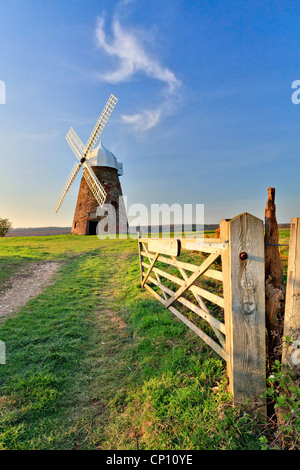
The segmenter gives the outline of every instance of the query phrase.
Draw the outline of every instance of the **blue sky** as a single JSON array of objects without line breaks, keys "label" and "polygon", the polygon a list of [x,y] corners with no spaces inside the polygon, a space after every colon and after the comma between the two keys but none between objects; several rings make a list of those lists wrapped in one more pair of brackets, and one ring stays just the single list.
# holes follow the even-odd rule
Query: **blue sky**
[{"label": "blue sky", "polygon": [[217,223],[223,218],[230,218],[247,211],[263,219],[268,186],[276,187],[277,218],[279,222],[289,222],[291,217],[300,216],[299,160],[300,138],[300,106],[292,103],[292,82],[300,79],[300,5],[289,1],[259,1],[119,0],[42,0],[11,0],[2,3],[0,9],[0,80],[6,84],[6,104],[0,104],[0,217],[9,217],[14,227],[71,226],[81,175],[74,183],[57,216],[53,208],[59,193],[76,159],[64,138],[71,125],[85,143],[110,93],[116,94],[119,101],[102,135],[103,144],[122,162],[125,170],[120,182],[129,204],[142,203],[147,205],[160,203],[205,204],[205,223]]}]

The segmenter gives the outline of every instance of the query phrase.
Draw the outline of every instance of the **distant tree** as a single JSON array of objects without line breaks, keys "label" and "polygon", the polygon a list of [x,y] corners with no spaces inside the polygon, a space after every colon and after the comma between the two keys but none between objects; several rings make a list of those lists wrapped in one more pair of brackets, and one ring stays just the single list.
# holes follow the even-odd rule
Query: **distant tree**
[{"label": "distant tree", "polygon": [[12,227],[12,223],[7,219],[1,219],[0,217],[0,237],[4,237],[10,229]]}]

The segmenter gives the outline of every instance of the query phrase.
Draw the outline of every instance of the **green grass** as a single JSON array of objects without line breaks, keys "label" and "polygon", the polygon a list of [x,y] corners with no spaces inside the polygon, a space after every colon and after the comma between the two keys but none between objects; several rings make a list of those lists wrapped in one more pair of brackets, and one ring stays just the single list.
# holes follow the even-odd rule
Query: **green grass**
[{"label": "green grass", "polygon": [[0,449],[256,449],[260,448],[259,436],[261,431],[255,419],[231,406],[231,400],[226,390],[226,378],[225,363],[183,324],[145,291],[140,288],[137,242],[133,240],[100,240],[96,237],[56,236],[42,237],[7,238],[0,240],[0,282],[8,279],[13,274],[30,263],[53,259],[62,262],[55,283],[17,313],[0,324],[0,339],[6,343],[7,363],[0,366]]}]

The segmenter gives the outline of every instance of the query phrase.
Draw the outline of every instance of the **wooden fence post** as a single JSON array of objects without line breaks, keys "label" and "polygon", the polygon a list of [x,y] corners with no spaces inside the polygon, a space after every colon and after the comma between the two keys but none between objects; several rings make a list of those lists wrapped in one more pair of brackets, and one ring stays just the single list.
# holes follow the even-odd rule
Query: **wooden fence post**
[{"label": "wooden fence post", "polygon": [[266,305],[267,350],[268,352],[268,369],[270,370],[276,359],[281,360],[281,345],[283,329],[283,324],[285,297],[285,288],[282,264],[278,245],[279,241],[279,234],[276,216],[275,193],[275,188],[268,187],[268,198],[265,211],[265,283]]},{"label": "wooden fence post", "polygon": [[300,218],[291,218],[289,250],[287,282],[284,327],[283,338],[290,337],[289,345],[284,343],[282,362],[291,368],[298,378],[300,375],[300,295]]},{"label": "wooden fence post", "polygon": [[228,221],[224,220],[220,223],[220,238],[229,242],[227,252],[222,255],[222,267],[224,279],[223,285],[225,309],[226,351],[229,356],[227,365],[230,384],[230,390],[233,395],[234,404],[239,405],[245,404],[248,399],[253,403],[259,402],[262,406],[260,410],[265,414],[265,400],[260,400],[259,396],[265,392],[266,385],[265,312],[265,282],[264,259],[264,240],[263,221],[247,213],[244,213]]}]

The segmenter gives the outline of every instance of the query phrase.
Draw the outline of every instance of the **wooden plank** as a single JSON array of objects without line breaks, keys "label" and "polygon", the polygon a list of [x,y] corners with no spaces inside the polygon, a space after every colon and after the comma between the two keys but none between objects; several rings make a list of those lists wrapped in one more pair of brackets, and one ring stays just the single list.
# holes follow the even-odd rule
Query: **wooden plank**
[{"label": "wooden plank", "polygon": [[[180,303],[188,308],[205,320],[213,327],[225,334],[225,325],[214,317],[207,311],[199,307],[188,300],[182,297],[181,296],[178,300]],[[149,280],[163,291],[167,293],[170,297],[173,293],[173,291],[162,284],[150,276]]]},{"label": "wooden plank", "polygon": [[205,241],[208,239],[202,238],[196,238],[194,239],[180,239],[181,249],[210,253],[221,254],[225,250],[227,250],[228,246],[227,242],[209,241]]},{"label": "wooden plank", "polygon": [[222,271],[218,271],[213,269],[208,269],[204,274],[203,272],[203,276],[205,276],[221,282],[223,282],[223,275]]},{"label": "wooden plank", "polygon": [[[194,296],[200,307],[200,310],[204,311],[208,316],[209,317],[211,316],[208,308],[200,295],[193,293]],[[225,340],[224,335],[220,332],[218,328],[211,324],[213,330],[223,348],[225,345]],[[178,260],[174,257],[171,258],[179,270],[181,274],[186,281],[188,280],[188,276],[185,270],[178,265]]]},{"label": "wooden plank", "polygon": [[291,218],[288,266],[288,271],[286,293],[286,300],[283,337],[286,338],[286,337],[291,338],[289,344],[284,343],[282,362],[293,370],[295,377],[300,377],[300,293],[300,218]]},{"label": "wooden plank", "polygon": [[151,264],[149,266],[147,273],[145,273],[145,274],[142,281],[142,287],[144,287],[144,285],[148,278],[155,263],[159,255],[159,253],[156,253],[152,260]]},{"label": "wooden plank", "polygon": [[[195,265],[177,260],[176,259],[176,263],[171,259],[161,255],[158,257],[158,261],[177,267],[179,267],[192,272],[195,272],[197,268],[197,265]],[[209,269],[204,273],[203,274],[204,276],[209,277],[222,282],[223,280],[223,276],[222,271],[218,271],[214,269]],[[154,255],[150,253],[146,254],[146,252],[142,252],[142,254],[148,256],[152,259]]]},{"label": "wooden plank", "polygon": [[[188,289],[193,293],[194,293],[198,294],[205,299],[218,305],[222,308],[224,308],[224,299],[221,297],[215,294],[205,290],[198,286],[193,285]],[[181,286],[185,286],[185,281],[171,274],[164,271],[159,268],[153,267],[152,271],[163,277],[164,277],[172,281]],[[149,267],[149,264],[144,263],[143,265],[146,267]]]},{"label": "wooden plank", "polygon": [[221,238],[213,237],[210,238],[202,236],[201,238],[200,236],[198,237],[189,238],[187,237],[181,238],[178,240],[183,241],[189,241],[198,240],[203,241],[206,243],[218,243],[222,244],[225,243],[224,240],[219,239]]},{"label": "wooden plank", "polygon": [[[224,277],[224,286],[227,291],[225,295],[226,300],[225,307],[225,323],[229,321],[230,325],[226,331],[227,351],[230,357],[230,385],[235,404],[243,404],[249,399],[253,402],[257,401],[259,396],[265,392],[266,384],[265,327],[265,288],[264,265],[264,240],[263,221],[247,213],[244,213],[227,222],[229,248],[226,268],[228,277],[226,281]],[[243,260],[239,257],[242,251],[247,254],[247,258]]]},{"label": "wooden plank", "polygon": [[[189,320],[180,312],[172,306],[170,306],[169,309],[178,318],[184,323],[207,344],[216,352],[226,361],[228,359],[226,353],[223,348],[219,345],[211,338],[193,323]],[[147,284],[145,284],[145,288],[157,299],[164,305],[166,304],[165,300]]]},{"label": "wooden plank", "polygon": [[166,307],[168,307],[179,297],[188,289],[192,286],[192,285],[202,273],[204,273],[215,260],[218,256],[216,255],[211,254],[197,269],[190,277],[177,291],[166,303]]},{"label": "wooden plank", "polygon": [[223,297],[218,296],[218,295],[208,291],[198,286],[194,286],[194,285],[190,287],[190,289],[192,292],[197,294],[222,308],[224,308],[224,301]]},{"label": "wooden plank", "polygon": [[227,359],[227,355],[223,348],[219,345],[211,338],[199,328],[190,321],[182,314],[176,309],[172,306],[171,307],[170,305],[169,310],[173,313],[191,329],[209,346],[221,357],[226,361]]},{"label": "wooden plank", "polygon": [[147,284],[146,283],[144,287],[158,300],[164,305],[165,305],[166,301],[155,291]]},{"label": "wooden plank", "polygon": [[[148,251],[147,247],[145,243],[143,243],[143,246],[146,253],[146,255],[148,258],[151,264],[151,260],[150,255]],[[160,282],[160,278],[158,274],[156,272],[155,275],[156,279]],[[164,295],[165,300],[167,300],[167,297],[164,291],[163,293],[163,297]]]},{"label": "wooden plank", "polygon": [[148,250],[151,252],[159,253],[169,255],[179,256],[180,252],[180,244],[178,239],[149,239],[148,246]]},{"label": "wooden plank", "polygon": [[[232,375],[231,352],[232,349],[231,344],[232,333],[231,329],[232,325],[231,318],[231,297],[230,268],[230,252],[228,248],[221,256],[223,279],[223,288],[224,310],[225,332],[225,350],[227,354],[228,359],[227,364],[227,373],[230,382],[229,385],[231,388],[232,393],[231,380]],[[228,240],[229,234],[229,224],[227,220],[223,219],[220,223],[220,235],[224,240]]]},{"label": "wooden plank", "polygon": [[155,267],[153,268],[153,272],[155,272],[161,276],[162,276],[168,279],[177,284],[182,285],[183,282],[185,282],[181,279],[167,272],[162,270],[162,269]]},{"label": "wooden plank", "polygon": [[[220,238],[215,237],[217,238],[195,237],[191,238],[185,237],[181,238],[177,238],[180,242],[181,243],[191,242],[194,243],[202,242],[204,241],[208,243],[220,243],[221,245],[224,244],[228,243],[228,240],[224,240]],[[145,242],[147,243],[152,239],[150,238],[141,238],[141,242]]]}]

